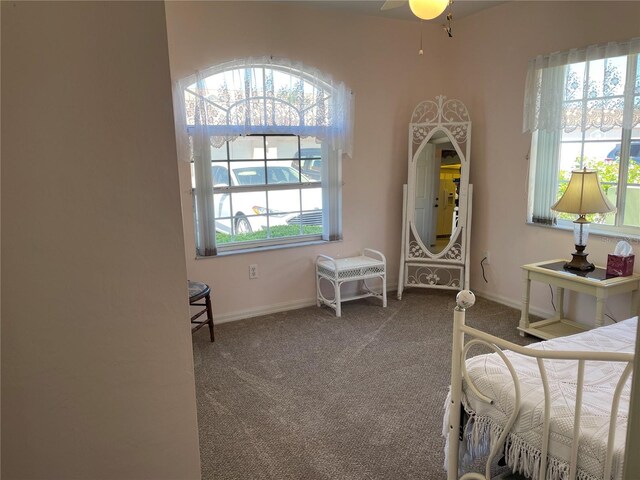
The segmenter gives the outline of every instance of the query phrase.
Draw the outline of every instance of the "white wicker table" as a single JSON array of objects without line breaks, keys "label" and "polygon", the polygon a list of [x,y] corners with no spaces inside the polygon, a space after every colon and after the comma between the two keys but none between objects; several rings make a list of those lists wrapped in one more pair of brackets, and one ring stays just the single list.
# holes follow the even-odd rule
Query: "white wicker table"
[{"label": "white wicker table", "polygon": [[[317,255],[316,263],[317,306],[324,304],[334,309],[337,317],[341,317],[341,302],[373,296],[382,299],[383,307],[387,307],[386,284],[386,258],[382,253],[371,249],[364,249],[361,256],[336,259],[325,255]],[[341,293],[341,285],[346,282],[363,280],[364,292],[342,298]],[[325,279],[333,285],[334,291],[334,299],[327,299],[321,292],[321,279]],[[367,286],[366,279],[380,278],[382,282],[381,292],[374,291]]]}]

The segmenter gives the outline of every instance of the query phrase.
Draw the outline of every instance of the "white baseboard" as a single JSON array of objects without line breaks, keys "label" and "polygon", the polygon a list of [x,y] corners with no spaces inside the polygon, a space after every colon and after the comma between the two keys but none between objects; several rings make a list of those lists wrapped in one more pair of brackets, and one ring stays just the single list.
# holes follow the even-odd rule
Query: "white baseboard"
[{"label": "white baseboard", "polygon": [[[302,299],[292,301],[279,303],[230,312],[223,314],[214,314],[214,324],[219,324],[287,311],[303,308],[316,305],[316,297],[312,298]],[[519,310],[521,309],[521,304],[520,300],[516,300],[489,292],[473,289],[474,293],[478,296]],[[545,311],[534,307],[530,307],[530,314],[543,318],[547,318],[553,315],[553,312]],[[397,291],[397,282],[392,280],[388,285],[387,291],[388,297]]]},{"label": "white baseboard", "polygon": [[[496,302],[516,309],[521,310],[522,304],[520,299],[516,300],[506,297],[492,293],[478,290],[474,289],[473,291],[475,295]],[[546,311],[530,306],[530,314],[544,318],[552,317],[553,312]]]},{"label": "white baseboard", "polygon": [[[222,314],[216,314],[214,310],[214,325],[251,318],[281,312],[303,308],[316,305],[316,297],[303,299],[256,307],[244,310],[239,310]],[[397,280],[393,279],[388,279],[387,284],[387,296],[397,291]]]},{"label": "white baseboard", "polygon": [[244,310],[240,310],[217,315],[214,313],[214,324],[220,324],[270,314],[298,309],[316,305],[316,298],[304,299],[287,302],[283,302]]}]

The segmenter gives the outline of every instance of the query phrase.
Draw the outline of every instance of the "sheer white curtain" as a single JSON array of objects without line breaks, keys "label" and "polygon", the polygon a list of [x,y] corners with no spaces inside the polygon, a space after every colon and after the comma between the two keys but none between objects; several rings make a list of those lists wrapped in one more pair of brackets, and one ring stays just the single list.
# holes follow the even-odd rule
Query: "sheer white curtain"
[{"label": "sheer white curtain", "polygon": [[353,95],[343,82],[334,81],[331,77],[314,68],[282,58],[261,57],[242,59],[211,67],[179,81],[174,87],[174,98],[179,155],[186,162],[194,161],[195,191],[194,200],[197,252],[199,256],[208,256],[217,254],[215,239],[215,216],[211,167],[211,146],[218,147],[241,136],[256,134],[291,134],[303,137],[315,137],[322,142],[328,165],[323,180],[326,203],[324,236],[327,240],[339,238],[341,234],[340,209],[340,189],[336,177],[342,154],[353,156]]},{"label": "sheer white curtain", "polygon": [[[532,161],[531,176],[534,192],[531,209],[531,222],[552,225],[555,220],[555,216],[550,207],[554,203],[558,184],[558,171],[560,151],[559,147],[561,136],[560,129],[549,128],[534,132],[531,155]],[[563,89],[565,74],[565,66],[558,66],[540,70],[540,104],[548,106],[547,108],[542,108],[540,114],[543,118],[542,122],[548,125],[555,121],[555,116],[561,117]]]},{"label": "sheer white curtain", "polygon": [[[539,56],[529,61],[525,89],[523,132],[542,130],[564,130],[568,132],[578,129],[583,131],[589,128],[597,128],[606,131],[615,126],[629,129],[640,124],[640,104],[636,104],[634,114],[626,117],[616,107],[615,101],[606,99],[588,109],[585,116],[575,108],[580,107],[583,100],[589,97],[589,84],[574,75],[567,75],[568,66],[589,61],[640,54],[640,37],[623,43],[611,43],[555,53],[545,56]],[[630,73],[636,80],[624,82],[625,94],[632,95],[635,88],[639,90],[636,94],[640,94],[640,79],[638,70]],[[564,84],[559,89],[557,83],[552,81],[545,82],[543,74],[563,76]],[[612,83],[620,80],[605,72],[604,87],[614,88],[614,85],[606,85],[607,81]]]},{"label": "sheer white curtain", "polygon": [[631,129],[640,125],[640,70],[635,62],[627,62],[627,71],[623,76],[615,62],[605,62],[602,71],[602,77],[596,81],[590,77],[585,62],[637,55],[640,51],[640,37],[627,42],[598,45],[540,56],[529,61],[525,88],[523,132],[533,132],[531,157],[530,182],[529,219],[536,223],[553,224],[556,218],[549,208],[557,199],[560,144],[563,133],[594,131],[606,132],[614,128]]}]

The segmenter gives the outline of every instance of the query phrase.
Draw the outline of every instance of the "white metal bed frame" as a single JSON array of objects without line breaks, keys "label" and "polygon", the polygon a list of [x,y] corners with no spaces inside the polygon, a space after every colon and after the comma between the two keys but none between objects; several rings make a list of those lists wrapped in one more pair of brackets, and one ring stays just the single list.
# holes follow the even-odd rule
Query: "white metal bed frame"
[{"label": "white metal bed frame", "polygon": [[[547,351],[528,348],[507,341],[465,325],[465,309],[473,305],[475,298],[470,291],[463,291],[458,294],[454,313],[451,388],[448,429],[448,480],[491,480],[491,466],[496,455],[503,447],[510,431],[517,418],[520,408],[520,383],[512,364],[502,350],[509,350],[522,355],[536,358],[544,391],[543,439],[538,480],[545,480],[547,472],[548,453],[550,426],[550,395],[544,360],[578,360],[576,399],[573,432],[574,441],[572,445],[568,480],[577,479],[577,466],[584,371],[585,361],[620,362],[627,363],[615,388],[609,423],[607,451],[604,466],[604,479],[611,479],[614,440],[616,433],[616,422],[620,398],[623,387],[632,370],[634,354],[615,352],[571,351]],[[467,383],[467,387],[484,402],[494,402],[479,391],[467,374],[465,362],[466,356],[471,347],[478,344],[486,346],[498,354],[509,370],[513,381],[515,392],[515,401],[514,410],[503,429],[502,433],[491,449],[486,461],[484,474],[469,472],[459,477],[459,434],[462,402],[461,401],[463,378]],[[473,338],[465,344],[465,334]]]}]

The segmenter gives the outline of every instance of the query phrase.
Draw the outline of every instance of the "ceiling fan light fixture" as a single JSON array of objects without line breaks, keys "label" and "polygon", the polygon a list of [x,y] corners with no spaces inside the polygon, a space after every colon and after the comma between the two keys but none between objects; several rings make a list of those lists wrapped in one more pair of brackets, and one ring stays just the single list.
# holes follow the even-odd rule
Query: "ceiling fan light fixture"
[{"label": "ceiling fan light fixture", "polygon": [[437,17],[443,13],[449,3],[449,0],[409,0],[409,5],[412,12],[419,18],[423,20],[430,20]]}]

